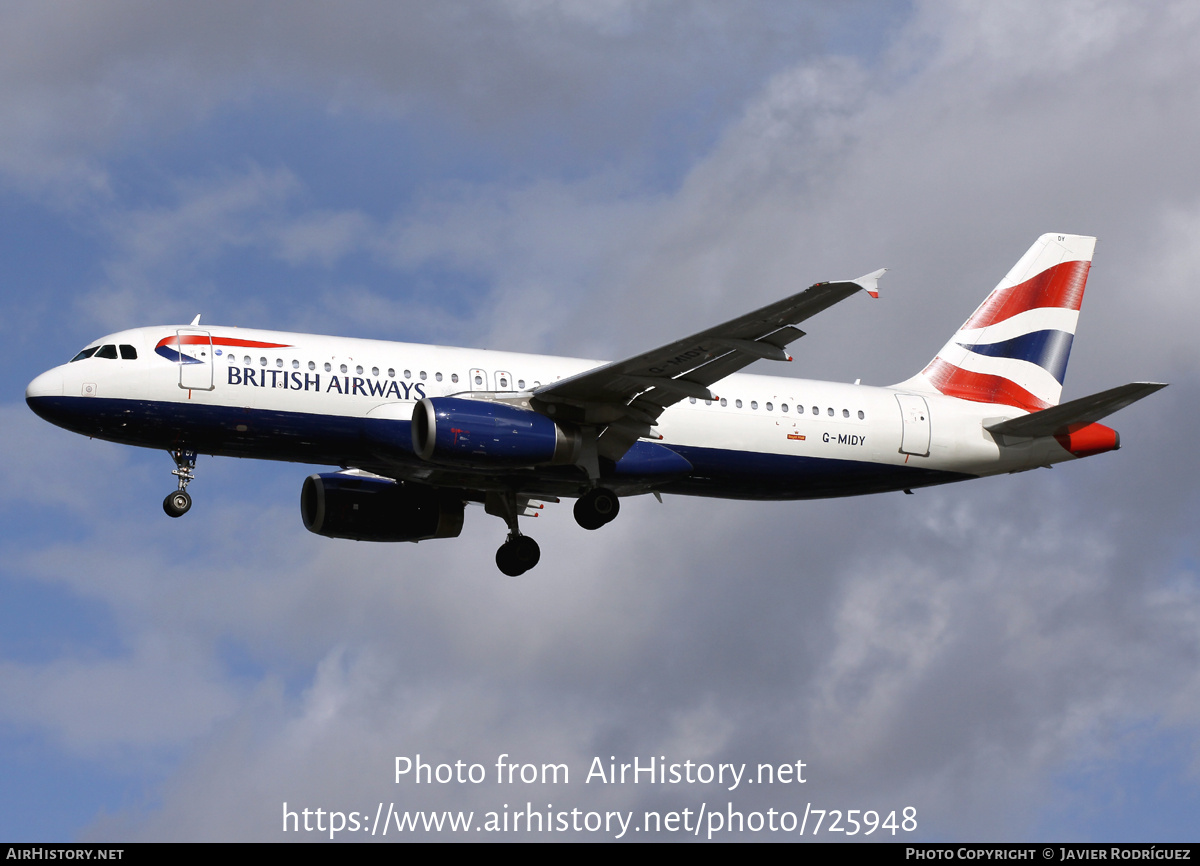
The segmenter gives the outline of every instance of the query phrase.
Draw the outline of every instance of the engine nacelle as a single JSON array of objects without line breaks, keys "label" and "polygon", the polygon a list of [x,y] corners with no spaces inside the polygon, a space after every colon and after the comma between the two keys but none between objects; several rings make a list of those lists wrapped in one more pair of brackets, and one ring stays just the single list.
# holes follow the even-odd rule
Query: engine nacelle
[{"label": "engine nacelle", "polygon": [[382,542],[415,541],[436,538],[457,537],[463,527],[465,503],[450,492],[431,487],[396,482],[386,479],[330,473],[312,475],[305,480],[301,496],[302,519],[307,530],[326,537]]},{"label": "engine nacelle", "polygon": [[444,397],[423,399],[415,405],[411,428],[414,450],[422,459],[443,462],[512,466],[526,466],[575,463],[582,450],[582,436],[578,430],[564,427],[535,411],[507,404],[473,399]]}]

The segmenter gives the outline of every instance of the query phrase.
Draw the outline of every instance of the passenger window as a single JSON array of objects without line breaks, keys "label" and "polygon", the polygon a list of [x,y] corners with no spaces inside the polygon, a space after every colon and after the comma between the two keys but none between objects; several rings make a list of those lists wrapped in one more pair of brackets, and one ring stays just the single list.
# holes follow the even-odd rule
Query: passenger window
[{"label": "passenger window", "polygon": [[865,419],[865,413],[861,410],[859,410],[857,414],[860,421]]},{"label": "passenger window", "polygon": [[134,346],[126,344],[121,344],[119,347],[121,360],[137,360],[137,352]]},{"label": "passenger window", "polygon": [[298,359],[294,359],[292,363],[293,370],[294,369],[299,369],[300,367],[300,363]]},{"label": "passenger window", "polygon": [[459,379],[458,374],[453,374],[452,373],[451,378],[452,383],[458,383]]},{"label": "passenger window", "polygon": [[844,418],[848,418],[850,417],[849,410],[843,408],[842,413],[842,414]]},{"label": "passenger window", "polygon": [[720,398],[720,405],[723,407],[727,407],[728,403],[727,402],[727,398]]},{"label": "passenger window", "polygon": [[423,371],[420,371],[419,377],[422,381],[426,380],[427,376],[426,371],[421,370]]},{"label": "passenger window", "polygon": [[758,405],[757,401],[751,401],[751,409],[753,410],[757,410],[758,406]]},{"label": "passenger window", "polygon": [[324,365],[324,370],[327,372],[331,372],[332,366],[331,368],[331,363],[327,362]]},{"label": "passenger window", "polygon": [[394,368],[388,368],[388,369],[387,373],[389,378],[395,378],[395,372]]},{"label": "passenger window", "polygon": [[360,375],[360,377],[363,373],[363,368],[361,365],[357,365],[359,366],[356,366],[356,375]]},{"label": "passenger window", "polygon": [[310,371],[314,371],[316,369],[316,365],[314,361],[309,361],[307,366]]},{"label": "passenger window", "polygon": [[72,360],[71,362],[73,362],[91,357],[98,351],[99,347],[92,347],[86,348],[78,353]]},{"label": "passenger window", "polygon": [[828,407],[827,412],[828,416],[833,417],[835,413],[833,407]]},{"label": "passenger window", "polygon": [[340,366],[340,372],[344,374],[346,374],[348,371],[347,365],[343,364],[341,365]]},{"label": "passenger window", "polygon": [[819,416],[820,412],[819,407],[813,405],[812,410],[812,414],[816,416]]},{"label": "passenger window", "polygon": [[773,405],[770,401],[765,404],[765,407],[768,412],[773,411]]},{"label": "passenger window", "polygon": [[114,345],[103,345],[96,353],[95,357],[107,359],[117,359],[117,347]]},{"label": "passenger window", "polygon": [[739,409],[743,407],[743,403],[741,399],[737,399],[736,401],[735,399],[735,404],[736,408],[740,408]]},{"label": "passenger window", "polygon": [[[517,386],[519,390],[525,390],[525,380],[521,379],[517,381]],[[441,382],[441,375],[439,372],[436,376],[437,380]]]},{"label": "passenger window", "polygon": [[784,403],[785,404],[781,404],[781,410],[784,414],[788,412],[788,404]]},{"label": "passenger window", "polygon": [[405,370],[404,371],[404,378],[406,379],[410,379],[411,377],[411,371],[407,369]]}]

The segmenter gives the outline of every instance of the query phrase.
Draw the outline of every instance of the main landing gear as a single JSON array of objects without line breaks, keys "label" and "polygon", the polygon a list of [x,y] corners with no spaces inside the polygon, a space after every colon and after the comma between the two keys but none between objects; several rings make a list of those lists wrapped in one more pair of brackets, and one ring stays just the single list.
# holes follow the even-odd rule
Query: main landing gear
[{"label": "main landing gear", "polygon": [[163,502],[164,513],[173,518],[179,518],[190,509],[192,502],[190,495],[186,492],[186,488],[193,479],[196,462],[196,452],[188,450],[178,449],[169,452],[177,467],[172,473],[178,478],[178,490],[168,495]]},{"label": "main landing gear", "polygon": [[595,530],[615,519],[619,511],[619,500],[616,494],[606,488],[598,487],[591,490],[576,501],[573,511],[576,522],[582,527],[589,530]]},{"label": "main landing gear", "polygon": [[508,538],[497,551],[495,559],[497,565],[501,572],[510,577],[516,577],[535,567],[540,559],[540,548],[536,541],[530,537],[511,531]]},{"label": "main landing gear", "polygon": [[[485,510],[489,513],[504,519],[509,529],[507,539],[496,552],[495,561],[501,572],[509,577],[516,577],[535,567],[540,559],[540,549],[535,540],[522,534],[519,528],[517,518],[528,507],[528,499],[511,492],[490,492],[485,499]],[[612,521],[619,513],[619,500],[616,494],[607,488],[597,486],[578,499],[574,507],[575,520],[585,529],[594,530]]]},{"label": "main landing gear", "polygon": [[510,492],[494,492],[487,494],[485,501],[485,510],[489,513],[504,519],[509,529],[509,533],[505,541],[496,552],[495,561],[501,572],[507,576],[516,577],[535,567],[540,559],[540,548],[535,540],[521,533],[518,524],[518,517],[528,501],[518,501],[517,494]]}]

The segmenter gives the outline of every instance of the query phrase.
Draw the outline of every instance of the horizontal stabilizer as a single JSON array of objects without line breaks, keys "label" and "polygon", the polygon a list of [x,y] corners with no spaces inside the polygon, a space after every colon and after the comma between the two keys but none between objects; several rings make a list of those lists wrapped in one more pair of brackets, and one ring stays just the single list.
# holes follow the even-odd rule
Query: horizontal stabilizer
[{"label": "horizontal stabilizer", "polygon": [[1049,436],[1064,432],[1068,427],[1091,424],[1165,387],[1166,383],[1138,383],[1134,382],[1022,416],[986,426],[989,432],[1006,436],[1031,437]]}]

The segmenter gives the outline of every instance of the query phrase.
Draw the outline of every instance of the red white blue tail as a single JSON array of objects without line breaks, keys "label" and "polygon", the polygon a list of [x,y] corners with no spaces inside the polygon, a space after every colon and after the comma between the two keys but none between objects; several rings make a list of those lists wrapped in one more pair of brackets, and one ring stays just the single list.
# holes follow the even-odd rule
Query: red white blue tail
[{"label": "red white blue tail", "polygon": [[943,394],[971,401],[1009,405],[1033,412],[1058,404],[1096,238],[1072,235],[1048,234],[1041,236],[922,372],[900,386]]}]

